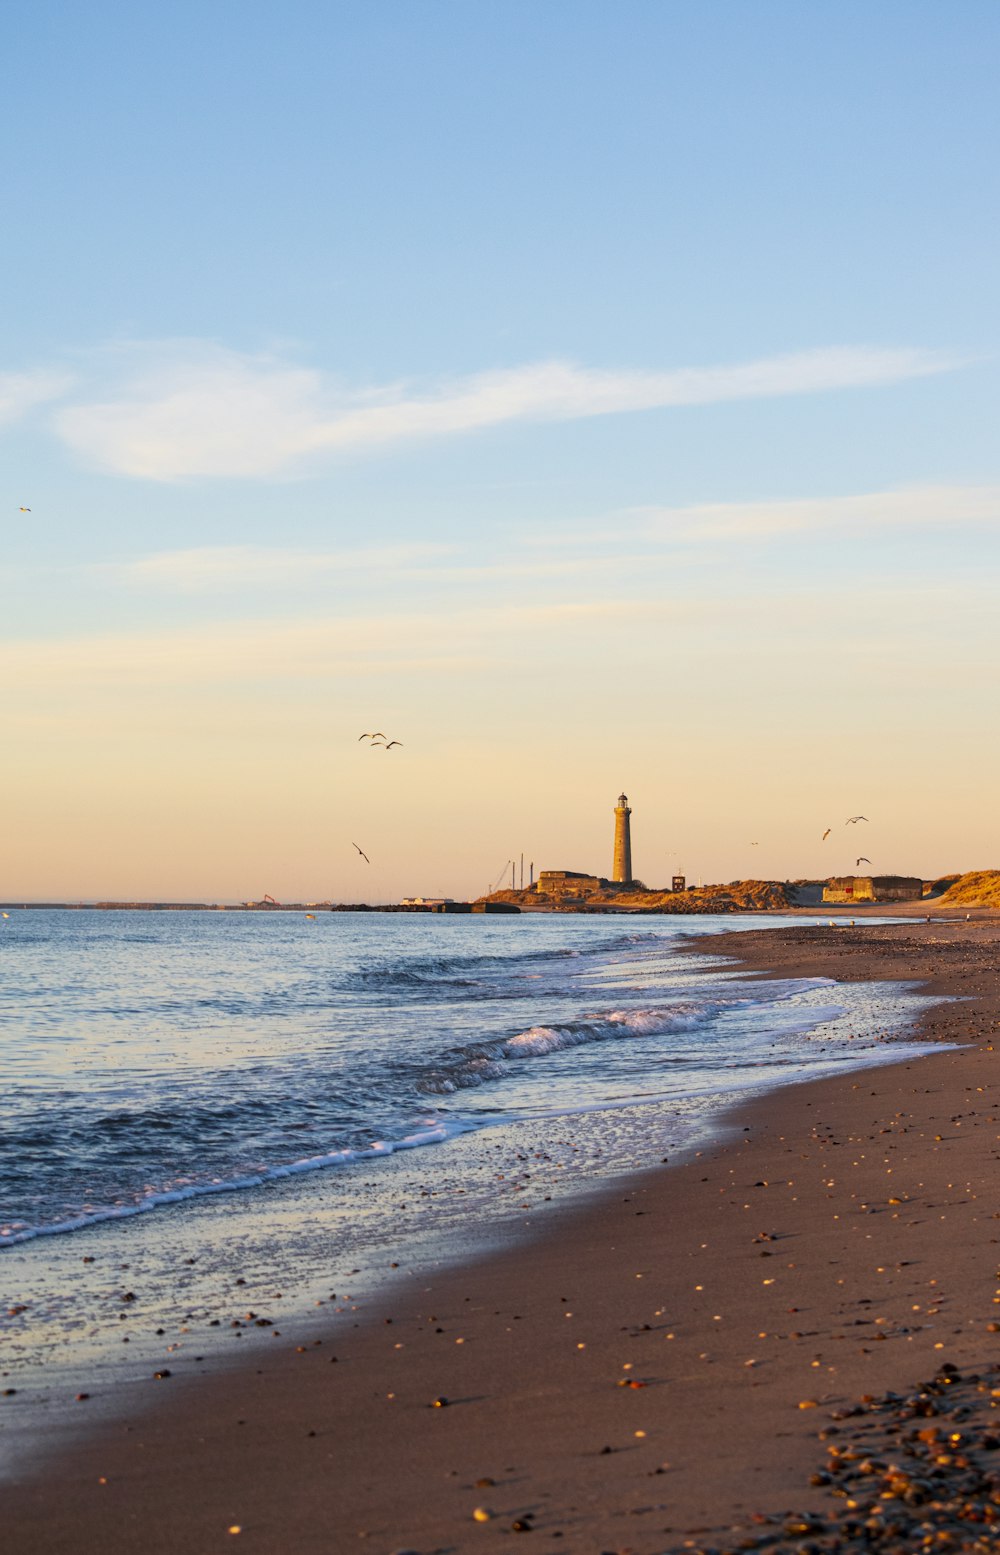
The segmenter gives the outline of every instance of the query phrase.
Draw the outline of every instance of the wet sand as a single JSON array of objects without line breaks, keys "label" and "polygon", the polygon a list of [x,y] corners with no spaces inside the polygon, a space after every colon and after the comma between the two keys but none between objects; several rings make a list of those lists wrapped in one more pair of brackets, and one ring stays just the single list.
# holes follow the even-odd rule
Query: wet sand
[{"label": "wet sand", "polygon": [[[675,1168],[653,1170],[577,1209],[536,1210],[531,1241],[418,1282],[399,1269],[397,1295],[384,1291],[350,1317],[325,1312],[312,1334],[257,1347],[239,1369],[219,1364],[203,1376],[151,1377],[128,1396],[129,1418],[95,1421],[94,1431],[3,1494],[4,1548],[21,1552],[205,1552],[222,1549],[289,1555],[347,1551],[461,1552],[507,1546],[523,1534],[532,1548],[645,1555],[681,1548],[736,1549],[771,1514],[829,1508],[829,1486],[809,1483],[825,1456],[824,1430],[848,1440],[860,1397],[911,1392],[945,1365],[983,1376],[1000,1353],[1000,1072],[993,1039],[1000,1036],[1000,919],[877,926],[858,924],[754,931],[696,946],[778,974],[920,980],[928,992],[963,999],[930,1010],[921,1032],[963,1049],[784,1089],[738,1109],[721,1144]],[[775,1549],[801,1549],[803,1539],[777,1523]],[[1000,1401],[974,1389],[970,1421]]]}]

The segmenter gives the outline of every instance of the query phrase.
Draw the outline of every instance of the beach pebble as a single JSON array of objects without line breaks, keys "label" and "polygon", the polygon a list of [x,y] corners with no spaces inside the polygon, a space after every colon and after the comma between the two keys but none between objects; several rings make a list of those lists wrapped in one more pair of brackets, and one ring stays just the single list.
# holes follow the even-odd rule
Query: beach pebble
[{"label": "beach pebble", "polygon": [[481,1506],[475,1508],[472,1514],[473,1520],[483,1523],[492,1520],[494,1513],[489,1509]]}]

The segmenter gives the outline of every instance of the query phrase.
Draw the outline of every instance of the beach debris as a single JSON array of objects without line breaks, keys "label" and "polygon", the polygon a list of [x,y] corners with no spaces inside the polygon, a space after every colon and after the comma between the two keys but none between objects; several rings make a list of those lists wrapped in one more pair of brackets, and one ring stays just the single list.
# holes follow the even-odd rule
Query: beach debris
[{"label": "beach debris", "polygon": [[[827,1463],[808,1478],[810,1486],[824,1490],[831,1499],[821,1510],[754,1513],[750,1521],[763,1529],[738,1540],[739,1550],[839,1555],[900,1555],[904,1551],[946,1550],[969,1555],[996,1555],[1000,1522],[1000,1491],[995,1456],[1000,1448],[1000,1433],[991,1414],[1000,1395],[1000,1365],[964,1374],[946,1362],[932,1379],[903,1393],[863,1394],[857,1403],[832,1412],[832,1421],[852,1421],[848,1427],[833,1423],[818,1432],[819,1441],[826,1443]],[[670,1547],[663,1555],[696,1555],[690,1539],[682,1546]]]},{"label": "beach debris", "polygon": [[448,1407],[449,1401],[447,1397],[443,1396],[439,1396],[433,1400],[431,1407],[436,1408],[441,1408]]},{"label": "beach debris", "polygon": [[472,1514],[473,1520],[482,1523],[492,1520],[495,1515],[491,1509],[483,1506],[479,1506],[474,1509]]}]

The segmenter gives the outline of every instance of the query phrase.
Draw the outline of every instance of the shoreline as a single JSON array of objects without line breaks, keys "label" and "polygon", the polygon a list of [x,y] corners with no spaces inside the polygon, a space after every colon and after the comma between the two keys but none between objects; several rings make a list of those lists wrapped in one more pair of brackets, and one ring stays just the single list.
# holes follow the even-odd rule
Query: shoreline
[{"label": "shoreline", "polygon": [[[993,1351],[992,1214],[971,1193],[988,1194],[994,1155],[970,1149],[993,1077],[988,1039],[997,1024],[997,975],[975,959],[1000,940],[997,918],[963,919],[939,942],[940,924],[746,930],[687,943],[702,954],[732,956],[745,971],[864,980],[932,978],[922,993],[979,996],[976,1005],[939,1005],[925,1013],[918,1029],[978,1045],[785,1087],[731,1109],[722,1143],[667,1171],[648,1171],[581,1205],[559,1206],[539,1237],[421,1277],[393,1296],[383,1284],[352,1329],[324,1314],[311,1341],[252,1352],[243,1365],[159,1387],[148,1412],[103,1424],[92,1441],[69,1446],[53,1465],[5,1490],[5,1519],[19,1551],[210,1549],[233,1540],[252,1550],[466,1550],[528,1518],[542,1544],[582,1551],[626,1547],[641,1555],[781,1504],[808,1505],[820,1492],[800,1488],[816,1461],[815,1414],[798,1406],[815,1397],[818,1413],[859,1392],[908,1384],[946,1356],[959,1365]],[[948,1285],[931,1322],[909,1309],[927,1306],[927,1279]],[[815,1168],[842,1170],[841,1150],[854,1183],[825,1188]],[[886,1159],[905,1193],[885,1194]],[[887,1121],[889,1158],[872,1151]],[[857,1344],[848,1326],[874,1330],[870,1343]],[[472,1519],[477,1505],[497,1515],[481,1526]]]}]

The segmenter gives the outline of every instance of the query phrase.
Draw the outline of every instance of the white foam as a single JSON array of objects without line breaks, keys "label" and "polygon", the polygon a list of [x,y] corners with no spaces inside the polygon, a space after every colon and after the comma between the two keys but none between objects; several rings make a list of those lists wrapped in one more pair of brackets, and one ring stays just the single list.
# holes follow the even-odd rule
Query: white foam
[{"label": "white foam", "polygon": [[107,1221],[130,1218],[166,1206],[201,1197],[244,1190],[304,1174],[350,1164],[357,1161],[390,1156],[397,1152],[440,1143],[477,1129],[483,1125],[474,1120],[451,1118],[430,1121],[427,1127],[396,1141],[378,1141],[365,1148],[337,1150],[229,1178],[152,1191],[129,1204],[98,1206],[61,1221],[39,1226],[22,1227],[16,1225],[0,1227],[0,1249],[41,1237],[73,1232]]}]

